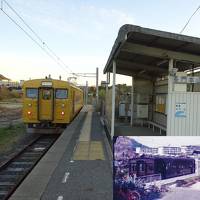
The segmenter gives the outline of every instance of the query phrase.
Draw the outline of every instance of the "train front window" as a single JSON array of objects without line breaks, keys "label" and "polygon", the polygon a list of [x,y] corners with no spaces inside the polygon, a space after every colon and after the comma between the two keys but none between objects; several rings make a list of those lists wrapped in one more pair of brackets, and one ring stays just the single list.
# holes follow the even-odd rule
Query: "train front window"
[{"label": "train front window", "polygon": [[51,98],[51,90],[45,89],[43,89],[42,96],[44,100],[50,100]]},{"label": "train front window", "polygon": [[34,88],[30,88],[26,89],[26,97],[29,98],[37,98],[38,96],[38,89]]},{"label": "train front window", "polygon": [[56,96],[55,94],[56,98],[57,99],[67,99],[68,95],[68,90],[64,89],[57,89],[56,92]]}]

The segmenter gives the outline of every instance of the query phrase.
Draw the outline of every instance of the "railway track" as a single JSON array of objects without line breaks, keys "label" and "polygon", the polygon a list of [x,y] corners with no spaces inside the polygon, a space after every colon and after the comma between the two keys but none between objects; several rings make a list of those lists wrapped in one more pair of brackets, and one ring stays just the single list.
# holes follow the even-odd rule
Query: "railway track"
[{"label": "railway track", "polygon": [[56,140],[58,137],[58,135],[42,135],[28,145],[21,151],[2,166],[0,168],[0,200],[7,200],[20,184],[31,171],[34,167],[44,155]]}]

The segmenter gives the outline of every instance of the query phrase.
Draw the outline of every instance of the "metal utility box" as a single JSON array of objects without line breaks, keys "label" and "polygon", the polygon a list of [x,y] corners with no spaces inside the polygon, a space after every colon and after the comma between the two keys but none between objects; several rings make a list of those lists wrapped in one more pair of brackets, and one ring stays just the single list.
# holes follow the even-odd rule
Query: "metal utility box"
[{"label": "metal utility box", "polygon": [[136,108],[136,117],[139,118],[148,118],[148,105],[137,105]]},{"label": "metal utility box", "polygon": [[125,117],[126,115],[125,109],[126,105],[124,102],[119,102],[119,117]]},{"label": "metal utility box", "polygon": [[119,117],[128,117],[126,116],[130,117],[131,115],[131,104],[127,103],[123,101],[120,101],[119,104]]}]

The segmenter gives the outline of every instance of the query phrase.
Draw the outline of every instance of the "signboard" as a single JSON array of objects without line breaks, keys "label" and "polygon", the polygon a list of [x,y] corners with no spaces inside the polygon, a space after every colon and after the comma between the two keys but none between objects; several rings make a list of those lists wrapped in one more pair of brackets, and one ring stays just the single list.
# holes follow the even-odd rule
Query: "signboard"
[{"label": "signboard", "polygon": [[109,84],[105,81],[101,81],[101,86],[105,86],[104,87]]},{"label": "signboard", "polygon": [[47,81],[49,82],[45,81],[44,81],[40,84],[43,86],[47,87],[51,87],[52,86],[52,82]]},{"label": "signboard", "polygon": [[176,103],[175,112],[175,117],[179,117],[178,118],[182,117],[186,117],[186,103]]},{"label": "signboard", "polygon": [[200,83],[200,77],[197,77],[193,76],[195,77],[189,76],[175,76],[174,78],[174,82],[177,83],[186,83],[184,84],[189,83]]}]

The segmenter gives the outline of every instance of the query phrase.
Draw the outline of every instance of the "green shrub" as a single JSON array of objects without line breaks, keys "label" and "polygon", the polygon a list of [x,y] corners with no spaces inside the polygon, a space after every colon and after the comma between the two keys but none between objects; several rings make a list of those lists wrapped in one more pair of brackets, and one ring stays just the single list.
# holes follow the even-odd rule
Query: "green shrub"
[{"label": "green shrub", "polygon": [[14,91],[10,91],[9,89],[5,88],[0,88],[0,100],[8,99],[15,98],[20,98],[21,97],[19,93],[20,92]]}]

